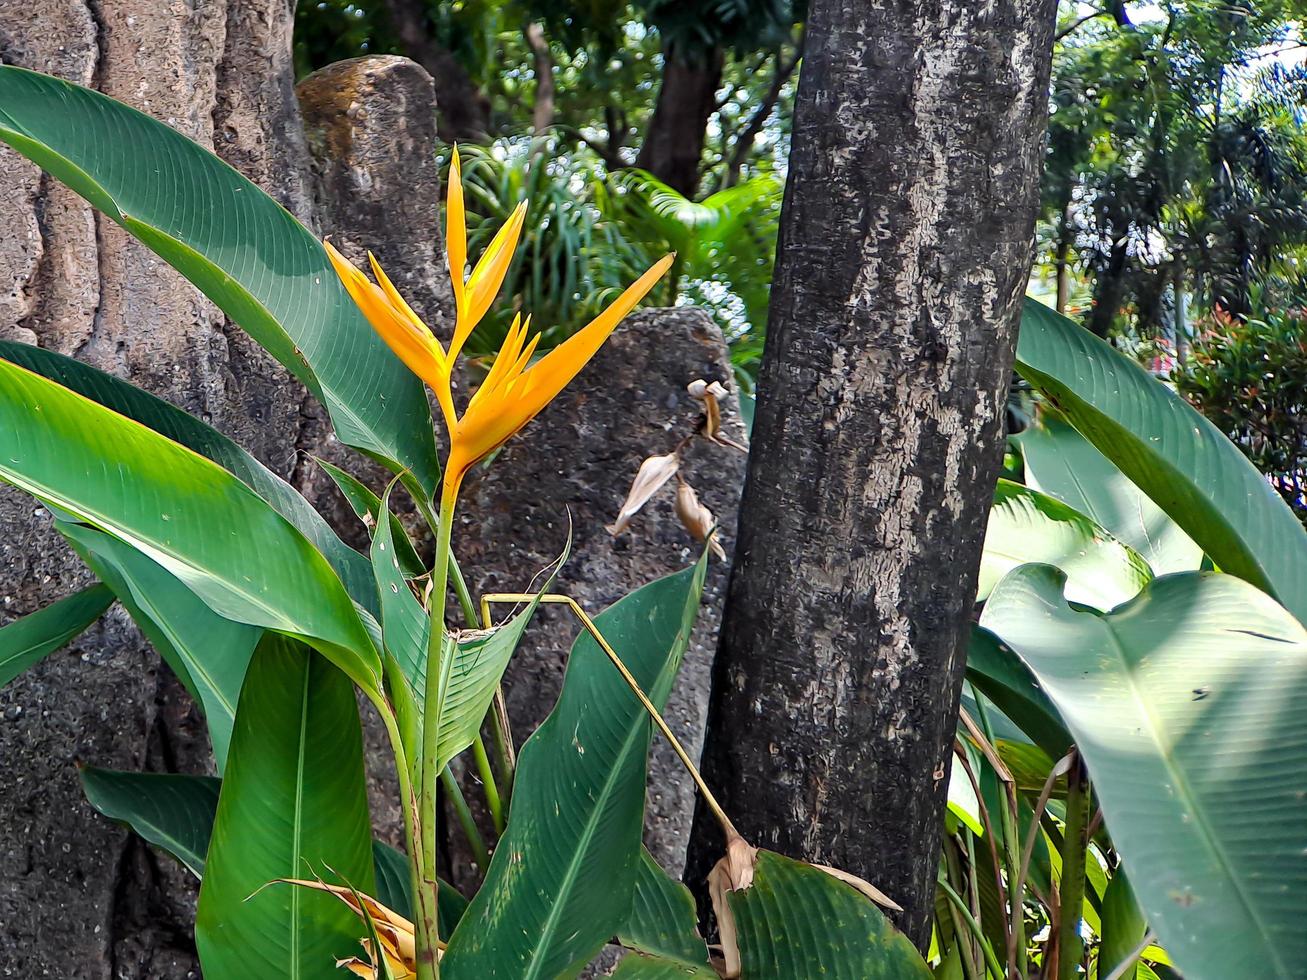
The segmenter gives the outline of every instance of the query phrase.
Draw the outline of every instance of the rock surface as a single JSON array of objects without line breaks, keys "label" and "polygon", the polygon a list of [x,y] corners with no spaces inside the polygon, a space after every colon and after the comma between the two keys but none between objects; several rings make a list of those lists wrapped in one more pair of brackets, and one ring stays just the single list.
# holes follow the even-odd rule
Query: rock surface
[{"label": "rock surface", "polygon": [[[555,585],[593,614],[641,585],[696,561],[700,548],[673,513],[675,482],[669,483],[617,538],[604,529],[614,520],[643,458],[669,452],[694,429],[701,412],[685,389],[695,379],[730,381],[730,365],[720,331],[706,314],[693,308],[650,309],[630,315],[581,375],[465,490],[454,543],[475,593],[525,590],[535,573],[558,556],[564,544],[570,514],[573,531],[572,555]],[[555,703],[577,624],[556,609],[543,608],[509,667],[505,686],[518,741],[541,721]],[[696,758],[701,745],[710,674],[728,565],[712,561],[700,617],[665,716]],[[645,839],[660,862],[677,876],[683,864],[693,805],[693,786],[665,741],[655,736]],[[731,553],[745,460],[740,452],[695,438],[683,453],[682,474],[721,523],[723,545]],[[746,442],[734,393],[723,404],[724,432],[738,442]]]},{"label": "rock surface", "polygon": [[[418,314],[442,337],[452,331],[453,299],[443,248],[442,187],[437,166],[436,103],[431,76],[412,60],[393,56],[373,56],[336,63],[307,76],[297,87],[314,172],[316,209],[322,231],[351,261],[365,269],[370,250]],[[360,697],[367,749],[372,817],[379,834],[395,846],[403,846],[403,821],[387,736],[373,709]],[[312,402],[305,411],[309,421],[304,440],[317,454],[352,473],[380,492],[392,478],[381,466],[363,459],[333,439],[325,410]],[[297,485],[342,532],[349,543],[366,551],[368,534],[324,472],[305,456],[297,473]],[[409,502],[401,491],[394,500],[396,511]]]}]

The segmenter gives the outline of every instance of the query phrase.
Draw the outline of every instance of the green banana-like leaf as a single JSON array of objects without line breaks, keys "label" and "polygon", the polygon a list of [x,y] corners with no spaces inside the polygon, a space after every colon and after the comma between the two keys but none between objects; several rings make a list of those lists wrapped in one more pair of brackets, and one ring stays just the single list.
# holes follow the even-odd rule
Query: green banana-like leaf
[{"label": "green banana-like leaf", "polygon": [[1021,450],[1026,485],[1057,498],[1102,527],[1137,552],[1157,575],[1199,569],[1203,550],[1149,497],[1057,412],[1044,409],[1028,428],[1012,438]]},{"label": "green banana-like leaf", "polygon": [[[523,747],[515,781],[509,826],[494,853],[485,881],[452,937],[440,970],[443,980],[507,978],[514,980],[549,980],[579,969],[627,922],[640,863],[646,772],[651,729],[649,717],[593,639],[583,633],[573,645],[561,695],[554,710]],[[686,648],[698,608],[706,566],[706,555],[694,566],[646,585],[602,612],[594,621],[656,706],[665,703]]]},{"label": "green banana-like leaf", "polygon": [[1015,725],[1051,758],[1059,759],[1070,749],[1072,739],[1057,709],[1044,693],[1035,677],[1013,650],[989,630],[973,625],[968,646],[967,677],[970,683],[1000,710],[1005,718]]},{"label": "green banana-like leaf", "polygon": [[[1099,977],[1106,977],[1128,960],[1135,952],[1147,933],[1148,924],[1136,899],[1128,877],[1123,868],[1118,867],[1106,887],[1102,905],[1102,929],[1097,961]],[[1138,980],[1139,972],[1137,963],[1132,967],[1128,967],[1120,980]]]},{"label": "green banana-like leaf", "polygon": [[339,980],[335,960],[355,953],[364,929],[351,911],[335,897],[295,885],[270,883],[283,878],[322,878],[375,894],[373,856],[359,717],[354,691],[346,675],[298,641],[268,633],[255,653],[241,694],[227,772],[223,782],[201,887],[196,924],[196,941],[205,975],[253,980]]},{"label": "green banana-like leaf", "polygon": [[265,630],[219,617],[174,576],[140,552],[109,535],[88,526],[59,521],[55,524],[99,578],[112,588],[125,609],[203,709],[219,775],[224,771],[240,690],[250,659]]},{"label": "green banana-like leaf", "polygon": [[713,968],[706,966],[698,967],[689,965],[677,960],[669,959],[639,952],[627,952],[611,976],[623,980],[720,980],[720,976]]},{"label": "green banana-like leaf", "polygon": [[0,478],[126,543],[162,566],[222,617],[302,637],[330,658],[357,683],[373,692],[380,686],[381,662],[358,612],[333,569],[307,539],[252,490],[220,466],[149,429],[36,374],[0,360]]},{"label": "green banana-like leaf", "polygon": [[775,978],[821,978],[825,980],[907,980],[931,977],[931,971],[910,941],[893,927],[873,902],[850,886],[817,868],[762,849],[757,854],[754,878],[750,887],[726,892],[726,900],[735,921],[741,964],[741,980],[771,980]]},{"label": "green banana-like leaf", "polygon": [[1133,597],[1153,577],[1150,567],[1136,552],[1067,504],[1025,486],[1000,479],[997,483],[982,555],[977,600],[983,602],[1006,572],[1027,562],[1041,562],[1061,567],[1068,577],[1068,599],[1106,610]]},{"label": "green banana-like leaf", "polygon": [[0,628],[0,687],[4,686],[25,670],[78,636],[103,615],[114,600],[113,591],[101,584],[96,584],[57,601]]},{"label": "green banana-like leaf", "polygon": [[221,786],[221,779],[201,776],[106,770],[84,766],[80,771],[82,786],[88,801],[101,814],[128,827],[147,841],[177,858],[198,878],[202,878]]},{"label": "green banana-like leaf", "polygon": [[1302,820],[1302,797],[1307,777],[1307,630],[1268,595],[1232,576],[1192,572],[1157,578],[1134,600],[1106,615],[1069,606],[1062,597],[1062,575],[1050,566],[1031,565],[1013,572],[994,590],[981,621],[1021,656],[1058,708],[1085,759],[1113,841],[1129,869],[1134,890],[1151,923],[1183,974],[1192,980],[1240,976],[1282,978],[1298,976],[1307,957],[1307,888],[1307,821]]},{"label": "green banana-like leaf", "polygon": [[[441,770],[476,739],[506,667],[539,603],[539,596],[549,590],[570,549],[570,541],[533,600],[507,622],[488,631],[468,631],[445,638],[444,670],[440,678],[439,732],[436,767]],[[400,667],[417,714],[424,710],[430,620],[404,576],[402,550],[394,536],[398,525],[395,520],[377,520],[371,548],[371,558],[382,608],[384,644],[388,653]],[[393,483],[379,502],[378,514],[390,514],[388,503]]]},{"label": "green banana-like leaf", "polygon": [[101,94],[40,73],[0,66],[0,139],[69,186],[144,243],[203,292],[324,402],[342,442],[413,471],[431,493],[438,471],[430,416],[422,385],[386,348],[345,293],[319,242],[280,205],[220,159],[161,122]]},{"label": "green banana-like leaf", "polygon": [[[370,557],[380,602],[384,644],[387,653],[398,663],[416,703],[420,707],[425,684],[425,667],[431,620],[411,589],[403,571],[394,526],[389,519],[377,521],[370,549]],[[390,518],[389,501],[393,481],[379,504],[379,512]],[[399,528],[400,539],[408,545],[408,539]]]},{"label": "green banana-like leaf", "polygon": [[[436,768],[442,769],[473,742],[479,733],[508,664],[540,602],[540,596],[550,590],[559,571],[570,553],[571,539],[570,532],[563,552],[550,568],[548,576],[530,601],[508,621],[488,631],[468,631],[459,635],[446,655],[439,686],[440,708]],[[419,667],[426,671],[425,650]]]},{"label": "green banana-like leaf", "polygon": [[[82,784],[89,802],[98,812],[122,824],[182,862],[196,876],[202,878],[221,789],[221,779],[185,774],[164,774],[109,770],[85,767],[81,771]],[[396,848],[373,839],[372,850],[377,900],[405,917],[412,919],[411,881],[408,858]],[[451,933],[468,902],[457,890],[443,880],[439,882],[439,916],[443,935]]]},{"label": "green banana-like leaf", "polygon": [[[375,528],[381,509],[381,499],[367,486],[351,474],[325,460],[314,458],[318,465],[333,481],[352,510],[368,529]],[[420,577],[429,571],[418,556],[398,518],[390,514],[390,532],[396,548],[397,556],[406,578]]]},{"label": "green banana-like leaf", "polygon": [[1250,461],[1198,412],[1136,364],[1081,327],[1035,301],[1026,300],[1017,353],[1017,370],[1067,416],[1073,425],[1178,524],[1222,570],[1250,582],[1276,598],[1301,621],[1307,620],[1307,530]]},{"label": "green banana-like leaf", "polygon": [[0,340],[0,359],[23,367],[139,423],[217,463],[256,492],[295,527],[324,555],[343,581],[353,598],[371,612],[376,613],[376,593],[365,557],[341,541],[326,521],[300,493],[234,442],[186,412],[110,374],[98,370],[69,357],[31,345]]},{"label": "green banana-like leaf", "polygon": [[657,863],[647,849],[642,849],[631,912],[625,924],[618,932],[620,943],[629,949],[677,963],[693,970],[707,968],[709,964],[707,946],[698,931],[695,903],[689,891],[681,882],[673,880]]}]

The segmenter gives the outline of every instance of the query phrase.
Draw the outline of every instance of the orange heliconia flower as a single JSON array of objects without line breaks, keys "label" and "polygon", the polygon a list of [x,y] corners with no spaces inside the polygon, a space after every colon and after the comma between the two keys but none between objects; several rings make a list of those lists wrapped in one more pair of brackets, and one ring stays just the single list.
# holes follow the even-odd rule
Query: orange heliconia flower
[{"label": "orange heliconia flower", "polygon": [[519,204],[493,239],[465,281],[467,243],[459,157],[455,149],[450,170],[446,215],[446,247],[456,303],[456,323],[448,351],[405,301],[370,254],[369,261],[378,282],[374,283],[327,242],[326,250],[344,286],[375,330],[400,359],[433,390],[444,417],[450,443],[441,502],[452,505],[466,472],[523,428],[574,378],[599,349],[618,323],[637,305],[672,264],[671,254],[658,261],[588,325],[532,364],[538,335],[528,339],[530,319],[516,316],[487,376],[459,416],[452,400],[451,377],[456,360],[473,329],[485,315],[501,287],[524,223],[526,203]]}]

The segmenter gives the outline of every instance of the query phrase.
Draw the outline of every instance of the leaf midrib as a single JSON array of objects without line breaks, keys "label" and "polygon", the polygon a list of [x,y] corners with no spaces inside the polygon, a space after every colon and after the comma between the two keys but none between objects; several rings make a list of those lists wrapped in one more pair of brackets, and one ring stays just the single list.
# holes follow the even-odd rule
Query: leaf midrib
[{"label": "leaf midrib", "polygon": [[[570,894],[579,873],[580,861],[594,835],[600,814],[614,790],[621,767],[617,763],[624,762],[640,735],[641,722],[648,725],[649,720],[637,702],[637,712],[629,728],[617,760],[610,770],[602,791],[585,824],[585,830],[581,837],[582,846],[578,846],[569,862],[558,895]],[[542,929],[540,937],[534,948],[523,980],[537,980],[547,950],[543,948],[555,929],[565,903],[562,898],[554,903]],[[679,645],[684,631],[684,617],[685,605],[682,609],[682,626],[678,628],[672,649]],[[655,680],[659,683],[666,677],[672,658],[668,658]]]},{"label": "leaf midrib", "polygon": [[[304,795],[304,778],[306,763],[308,712],[313,653],[302,658],[303,663],[300,719],[295,781],[294,821],[292,826],[291,857],[291,877],[299,877],[302,854],[302,810]],[[291,890],[291,980],[300,976],[300,886],[290,886]]]},{"label": "leaf midrib", "polygon": [[1161,728],[1148,702],[1137,687],[1135,674],[1126,655],[1125,645],[1106,616],[1098,618],[1103,623],[1128,685],[1129,692],[1158,751],[1158,756],[1201,833],[1203,841],[1227,878],[1233,885],[1235,893],[1249,918],[1254,924],[1281,976],[1288,980],[1292,978],[1283,961],[1277,945],[1266,931],[1262,918],[1248,896],[1243,880],[1235,874],[1235,866],[1221,846],[1203,810],[1195,804],[1197,797],[1182,770],[1178,768],[1168,744],[1159,737]]},{"label": "leaf midrib", "polygon": [[52,643],[57,647],[65,644],[68,640],[82,632],[84,628],[67,628],[55,636],[37,640],[8,656],[0,659],[0,668],[5,667],[26,657],[45,646]]}]

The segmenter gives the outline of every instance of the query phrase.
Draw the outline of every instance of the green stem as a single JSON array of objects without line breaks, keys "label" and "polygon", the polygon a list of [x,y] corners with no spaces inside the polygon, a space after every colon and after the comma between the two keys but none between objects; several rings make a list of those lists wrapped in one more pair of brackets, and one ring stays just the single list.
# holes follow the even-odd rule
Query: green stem
[{"label": "green stem", "polygon": [[482,781],[487,804],[497,834],[501,836],[505,829],[502,806],[495,778],[482,736],[478,731],[472,747],[479,775]]},{"label": "green stem", "polygon": [[[1004,860],[1007,880],[1011,885],[1015,885],[1021,865],[1022,841],[1019,806],[1014,787],[1002,780],[1000,788],[1006,797],[1002,810]],[[1016,977],[1024,977],[1028,974],[1027,963],[1028,953],[1025,940],[1024,905],[1023,897],[1010,891],[1009,897],[1010,909],[1010,962]]]},{"label": "green stem", "polygon": [[[472,626],[477,622],[475,605],[460,567],[453,552],[447,549],[447,565],[446,572],[453,585],[466,625]],[[410,479],[400,478],[409,491],[430,530],[439,538],[441,521],[431,507],[420,487]]]},{"label": "green stem", "polygon": [[420,895],[424,877],[418,838],[419,831],[416,820],[416,800],[413,793],[405,747],[396,717],[388,704],[382,699],[372,699],[385,726],[391,745],[399,784],[401,807],[404,821],[405,839],[409,860],[411,884],[415,897]]},{"label": "green stem", "polygon": [[489,852],[472,815],[460,786],[450,767],[446,766],[441,772],[440,779],[448,795],[462,830],[473,854],[473,858],[483,873],[489,864]]},{"label": "green stem", "polygon": [[1060,915],[1058,941],[1058,980],[1076,980],[1083,955],[1083,940],[1080,929],[1085,895],[1086,832],[1091,798],[1082,761],[1077,757],[1068,774],[1068,795],[1066,803],[1066,820],[1062,846],[1062,867],[1060,883]]},{"label": "green stem", "polygon": [[499,779],[498,788],[503,809],[507,809],[511,795],[515,771],[515,765],[510,747],[511,734],[506,730],[506,720],[501,715],[502,688],[496,693],[496,700],[489,712],[492,724],[492,741],[495,752],[495,760],[499,768]]},{"label": "green stem", "polygon": [[994,980],[1004,980],[1004,971],[978,922],[961,898],[942,876],[936,881],[950,904],[959,914],[981,946],[988,971]]},{"label": "green stem", "polygon": [[438,787],[439,773],[437,769],[445,644],[444,618],[454,506],[451,500],[442,502],[432,574],[432,587],[429,612],[430,626],[423,715],[420,793],[421,855],[424,878],[420,905],[422,913],[418,926],[418,980],[436,980],[439,975],[436,949],[440,937],[435,902],[438,894],[436,853],[438,814]]},{"label": "green stem", "polygon": [[[949,916],[953,929],[953,939],[966,980],[978,980],[978,971],[975,959],[973,940],[969,933],[964,933],[961,920],[956,909],[949,904]],[[943,843],[946,876],[949,880],[958,882],[959,888],[963,888],[963,876],[958,855],[958,848],[953,840],[946,838]]]}]

